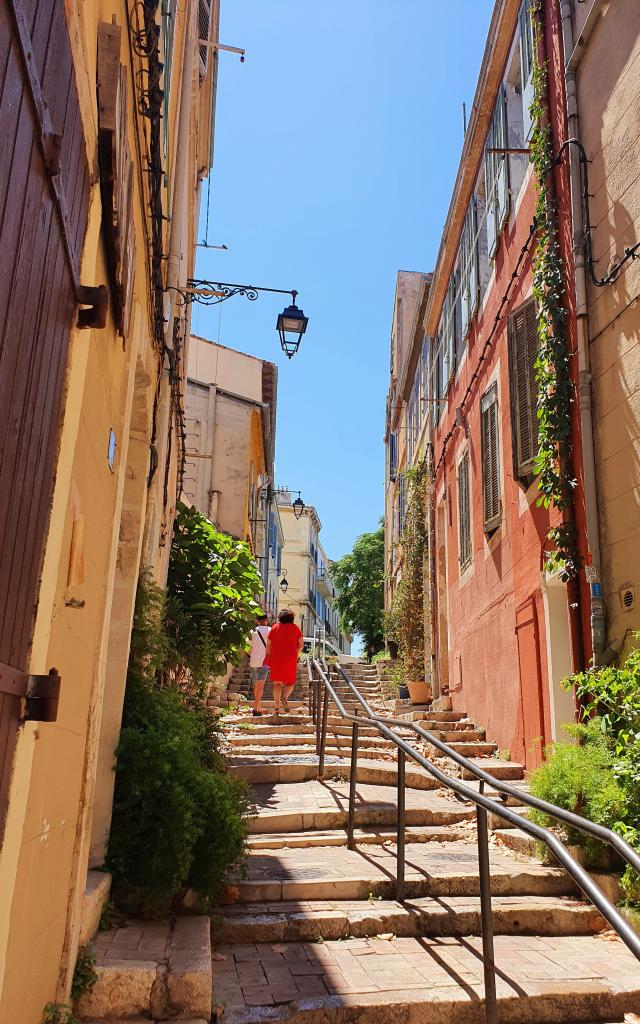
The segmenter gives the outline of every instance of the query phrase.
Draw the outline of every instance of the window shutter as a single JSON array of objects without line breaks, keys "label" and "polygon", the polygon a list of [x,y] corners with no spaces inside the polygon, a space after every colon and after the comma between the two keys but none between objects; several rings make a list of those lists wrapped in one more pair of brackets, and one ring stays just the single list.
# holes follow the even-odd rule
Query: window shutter
[{"label": "window shutter", "polygon": [[534,49],[535,45],[530,5],[530,0],[523,0],[519,17],[520,54],[524,142],[529,141],[533,126],[530,109],[534,96],[533,80],[534,58]]},{"label": "window shutter", "polygon": [[494,530],[499,524],[501,512],[498,438],[498,416],[497,389],[495,384],[483,397],[481,404],[481,436],[483,487],[483,509],[484,527],[487,532]]},{"label": "window shutter", "polygon": [[[211,6],[212,0],[198,0],[198,28],[200,40],[209,41],[211,22]],[[199,75],[201,80],[206,78],[208,66],[210,48],[201,44],[199,48]]]},{"label": "window shutter", "polygon": [[[507,154],[495,154],[497,163],[496,214],[497,230],[499,234],[503,227],[507,218],[509,210],[509,160]],[[502,84],[498,97],[494,116],[496,127],[494,135],[496,139],[495,147],[506,148],[508,144],[506,88]]]},{"label": "window shutter", "polygon": [[463,338],[466,338],[471,317],[470,272],[470,252],[469,211],[467,211],[462,233],[460,247],[461,289],[461,333]]},{"label": "window shutter", "polygon": [[512,412],[514,431],[514,468],[518,478],[526,478],[532,474],[537,450],[538,429],[537,406],[537,388],[535,366],[538,349],[537,323],[535,301],[531,300],[521,307],[512,315],[510,337]]},{"label": "window shutter", "polygon": [[[497,245],[496,208],[496,153],[485,152],[485,188],[486,210],[487,246],[489,260],[494,256]],[[486,145],[488,150],[498,144],[494,140],[493,126],[488,133]]]},{"label": "window shutter", "polygon": [[479,286],[478,246],[477,205],[476,198],[472,195],[468,213],[468,251],[469,269],[468,273],[469,291],[469,318],[474,316],[478,308]]},{"label": "window shutter", "polygon": [[471,520],[470,497],[469,464],[469,454],[466,450],[460,462],[458,472],[458,508],[459,530],[459,559],[462,569],[470,563],[472,555],[471,540]]}]

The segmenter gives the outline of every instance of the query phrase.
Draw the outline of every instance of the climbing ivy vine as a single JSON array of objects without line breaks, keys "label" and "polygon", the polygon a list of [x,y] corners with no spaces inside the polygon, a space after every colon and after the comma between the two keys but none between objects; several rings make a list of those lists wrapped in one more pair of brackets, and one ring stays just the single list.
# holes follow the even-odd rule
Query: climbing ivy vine
[{"label": "climbing ivy vine", "polygon": [[418,464],[404,471],[408,487],[408,501],[401,539],[402,549],[402,575],[394,604],[394,612],[397,622],[399,649],[399,656],[406,680],[422,681],[425,677],[424,589],[425,581],[425,561],[427,550],[427,514],[426,503],[427,461],[423,458]]},{"label": "climbing ivy vine", "polygon": [[[538,45],[534,49],[534,97],[530,110],[534,127],[531,142],[531,155],[537,187],[536,219],[537,234],[533,260],[533,290],[536,301],[539,347],[535,368],[538,393],[538,448],[535,465],[540,493],[539,503],[564,513],[573,505],[576,482],[572,472],[572,404],[574,400],[574,387],[569,370],[569,355],[566,338],[567,311],[565,305],[563,264],[558,235],[557,203],[549,187],[549,178],[554,159],[547,89],[547,64],[537,60]],[[578,558],[574,524],[566,520],[550,529],[547,537],[555,548],[547,553],[546,568],[550,571],[558,571],[565,582],[578,572]],[[544,12],[541,0],[533,0],[531,11],[536,42],[540,41],[544,32]]]}]

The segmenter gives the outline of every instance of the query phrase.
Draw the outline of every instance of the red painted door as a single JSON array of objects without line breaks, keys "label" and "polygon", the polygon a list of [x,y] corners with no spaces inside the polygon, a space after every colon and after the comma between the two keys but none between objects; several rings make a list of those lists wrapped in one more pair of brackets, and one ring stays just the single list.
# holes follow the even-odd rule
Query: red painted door
[{"label": "red painted door", "polygon": [[533,595],[516,610],[516,632],[518,651],[521,708],[525,763],[528,771],[541,764],[545,740],[541,666],[539,640],[539,629],[535,599]]}]

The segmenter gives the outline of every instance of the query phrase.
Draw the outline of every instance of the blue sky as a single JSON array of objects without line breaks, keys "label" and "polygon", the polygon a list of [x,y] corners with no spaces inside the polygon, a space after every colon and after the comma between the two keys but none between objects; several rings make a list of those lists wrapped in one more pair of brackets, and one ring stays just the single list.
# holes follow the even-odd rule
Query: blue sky
[{"label": "blue sky", "polygon": [[[298,355],[290,362],[281,355],[274,323],[286,297],[264,296],[252,304],[239,296],[211,310],[193,305],[193,332],[279,364],[277,482],[301,491],[304,501],[317,507],[323,525],[322,538],[329,557],[341,557],[359,534],[375,528],[383,510],[383,438],[390,326],[397,269],[432,270],[462,146],[462,101],[470,110],[493,0],[324,0],[221,0],[221,43],[246,48],[246,62],[221,52],[208,242],[228,244],[229,252],[198,250],[198,275],[218,280],[297,290],[310,324]],[[203,192],[203,235],[207,185]]]}]

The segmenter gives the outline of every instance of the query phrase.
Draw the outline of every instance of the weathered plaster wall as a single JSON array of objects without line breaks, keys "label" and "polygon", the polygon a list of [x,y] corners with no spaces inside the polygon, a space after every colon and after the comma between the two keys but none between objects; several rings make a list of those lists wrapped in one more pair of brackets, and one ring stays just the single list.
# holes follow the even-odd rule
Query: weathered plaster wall
[{"label": "weathered plaster wall", "polygon": [[[603,580],[609,642],[619,647],[627,631],[640,629],[640,304],[640,261],[630,262],[613,284],[600,288],[588,284],[590,350],[594,398],[594,423]],[[604,9],[582,58],[577,77],[581,137],[589,159],[589,180],[593,254],[597,276],[604,277],[610,266],[622,256],[625,248],[640,242],[640,8],[635,0],[622,0]],[[628,584],[635,588],[635,606],[626,610],[620,597]]]}]

